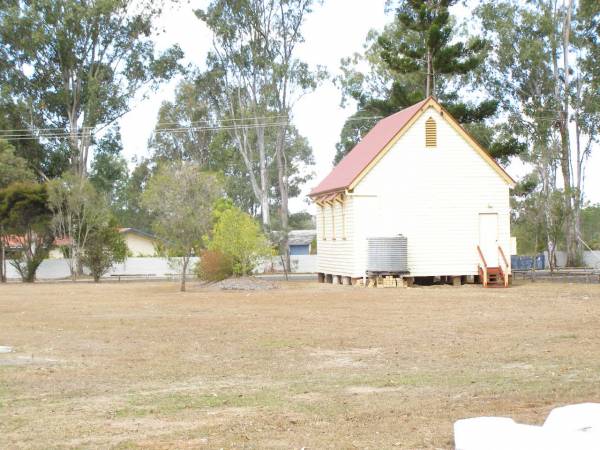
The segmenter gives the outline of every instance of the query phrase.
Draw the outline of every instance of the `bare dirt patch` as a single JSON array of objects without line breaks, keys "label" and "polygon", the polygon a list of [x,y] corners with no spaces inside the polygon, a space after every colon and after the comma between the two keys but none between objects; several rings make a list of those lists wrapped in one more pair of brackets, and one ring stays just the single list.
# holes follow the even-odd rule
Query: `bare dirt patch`
[{"label": "bare dirt patch", "polygon": [[366,348],[368,349],[353,348],[355,349],[339,350],[330,350],[320,349],[313,352],[312,354],[318,362],[316,363],[318,367],[324,368],[331,367],[367,367],[369,364],[369,360],[375,357],[379,354],[379,349],[374,349]]},{"label": "bare dirt patch", "polygon": [[568,403],[600,400],[600,286],[546,283],[523,284],[504,291],[473,288],[366,289],[297,282],[275,284],[279,289],[234,291],[191,285],[189,292],[179,294],[177,283],[130,282],[94,285],[62,283],[0,286],[0,340],[13,351],[0,354],[0,448],[344,448],[452,448],[452,423],[459,418],[481,415],[510,416],[523,423],[541,423],[551,408]]},{"label": "bare dirt patch", "polygon": [[208,284],[203,286],[204,287],[217,290],[250,291],[256,291],[277,289],[277,285],[273,283],[253,277],[233,277],[221,281]]}]

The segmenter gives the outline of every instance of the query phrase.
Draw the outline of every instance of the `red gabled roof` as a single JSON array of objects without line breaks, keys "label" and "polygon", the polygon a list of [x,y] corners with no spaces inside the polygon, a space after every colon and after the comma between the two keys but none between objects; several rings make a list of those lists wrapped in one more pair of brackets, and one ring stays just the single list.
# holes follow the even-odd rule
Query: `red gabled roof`
[{"label": "red gabled roof", "polygon": [[428,99],[425,100],[404,109],[379,121],[343,159],[338,164],[322,182],[310,192],[310,196],[330,192],[347,189],[358,176],[377,156],[394,137],[413,117],[418,112],[422,105],[426,103]]}]

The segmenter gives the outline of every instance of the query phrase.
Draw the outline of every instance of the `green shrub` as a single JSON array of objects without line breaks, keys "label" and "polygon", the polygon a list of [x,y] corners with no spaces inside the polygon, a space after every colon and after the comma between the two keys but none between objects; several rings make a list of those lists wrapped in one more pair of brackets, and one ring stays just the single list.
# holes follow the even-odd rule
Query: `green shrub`
[{"label": "green shrub", "polygon": [[122,262],[126,259],[128,251],[126,243],[119,231],[113,218],[108,224],[102,225],[90,231],[87,238],[82,259],[83,264],[88,267],[95,282],[99,282],[100,278],[112,268],[115,263]]},{"label": "green shrub", "polygon": [[219,252],[226,257],[231,265],[232,275],[241,276],[250,274],[259,262],[270,255],[271,249],[268,241],[257,222],[249,215],[235,207],[228,207],[218,212],[216,221],[208,245],[209,250]]}]

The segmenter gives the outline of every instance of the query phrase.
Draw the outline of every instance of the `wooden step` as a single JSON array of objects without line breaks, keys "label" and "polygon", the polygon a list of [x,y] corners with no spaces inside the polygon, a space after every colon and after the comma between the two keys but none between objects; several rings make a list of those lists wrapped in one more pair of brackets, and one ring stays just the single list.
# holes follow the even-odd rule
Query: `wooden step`
[{"label": "wooden step", "polygon": [[[506,287],[504,281],[504,274],[501,267],[487,267],[487,285],[484,287],[493,288],[502,288]],[[483,277],[483,272],[480,266],[480,277]]]}]

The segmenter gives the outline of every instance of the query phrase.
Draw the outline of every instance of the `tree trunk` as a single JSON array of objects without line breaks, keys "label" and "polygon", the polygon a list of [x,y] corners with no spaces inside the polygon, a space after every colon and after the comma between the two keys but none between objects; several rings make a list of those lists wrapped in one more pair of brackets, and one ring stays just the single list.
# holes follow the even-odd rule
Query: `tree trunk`
[{"label": "tree trunk", "polygon": [[284,262],[284,267],[286,272],[290,272],[290,258],[288,241],[289,227],[289,202],[287,168],[287,160],[285,156],[285,136],[287,129],[287,122],[279,131],[277,138],[276,156],[278,172],[278,183],[280,194],[280,214],[282,238],[281,241],[281,250]]},{"label": "tree trunk", "polygon": [[77,263],[76,269],[78,278],[79,276],[84,276],[84,269],[83,262],[81,258],[78,258]]},{"label": "tree trunk", "polygon": [[75,246],[71,246],[71,252],[69,264],[69,268],[71,273],[71,278],[74,283],[77,279],[77,277],[78,257],[77,252],[74,247]]},{"label": "tree trunk", "polygon": [[571,18],[573,6],[573,0],[569,0],[563,26],[563,37],[562,41],[563,51],[563,94],[562,109],[559,129],[561,137],[561,170],[563,177],[565,196],[565,206],[566,210],[565,231],[567,258],[566,266],[570,267],[578,265],[579,261],[577,238],[578,234],[577,221],[575,215],[575,204],[577,201],[576,194],[573,189],[571,166],[571,156],[568,124],[569,124],[570,87],[569,74],[569,52],[570,40]]},{"label": "tree trunk", "polygon": [[588,129],[587,142],[586,146],[582,145],[582,138],[585,134],[581,126],[585,121],[582,122],[582,113],[586,113],[583,104],[584,100],[583,87],[583,82],[578,74],[575,84],[576,88],[573,108],[574,112],[575,134],[575,143],[576,159],[575,164],[573,186],[574,184],[573,203],[573,216],[574,230],[576,242],[576,249],[579,263],[583,262],[581,257],[585,243],[582,241],[581,228],[581,214],[584,201],[583,190],[585,163],[590,152],[592,143],[596,141],[597,135],[597,130],[593,130]]},{"label": "tree trunk", "polygon": [[80,172],[80,166],[79,131],[77,122],[78,116],[74,112],[70,111],[68,112],[69,120],[69,145],[71,153],[71,165],[73,172],[79,174]]},{"label": "tree trunk", "polygon": [[247,135],[248,130],[242,127],[238,128],[234,124],[234,129],[232,133],[234,137],[238,151],[241,156],[249,176],[250,182],[256,201],[260,204],[262,223],[265,230],[270,230],[270,220],[269,201],[268,196],[269,192],[268,185],[268,173],[264,137],[264,128],[256,117],[255,121],[256,127],[256,144],[259,156],[259,169],[258,177],[255,173],[255,169],[254,164],[251,158]]},{"label": "tree trunk", "polygon": [[579,257],[582,253],[582,245],[580,241],[581,235],[581,209],[583,202],[583,159],[581,147],[581,130],[579,124],[580,119],[578,110],[581,91],[578,82],[577,97],[577,104],[575,114],[575,128],[576,150],[576,171],[574,183],[575,184],[573,217],[574,221],[574,227],[576,252],[579,262],[581,262]]},{"label": "tree trunk", "polygon": [[26,261],[26,269],[25,278],[24,282],[30,283],[34,283],[35,281],[35,271],[33,270],[32,269]]},{"label": "tree trunk", "polygon": [[259,152],[259,160],[260,182],[261,183],[260,192],[261,196],[260,201],[263,226],[268,230],[270,227],[270,216],[268,196],[268,172],[266,160],[266,155],[264,134],[265,130],[264,127],[257,127],[257,144]]},{"label": "tree trunk", "polygon": [[542,209],[543,213],[543,221],[546,246],[548,253],[548,264],[551,272],[555,269],[553,256],[555,249],[555,244],[551,232],[553,228],[553,218],[550,203],[550,197],[551,189],[555,189],[555,177],[552,177],[552,173],[550,167],[550,162],[551,158],[549,154],[549,147],[548,142],[542,138],[538,145],[541,151],[540,159],[538,161],[538,173],[542,182],[542,187],[541,192],[543,205]]},{"label": "tree trunk", "polygon": [[183,257],[183,264],[181,277],[180,292],[185,292],[186,290],[186,277],[187,269],[189,261],[189,256],[185,256],[187,257]]},{"label": "tree trunk", "polygon": [[[562,36],[563,70],[562,75],[559,71],[558,63],[559,57],[557,39],[552,38],[552,57],[555,97],[560,106],[556,122],[558,126],[560,137],[560,167],[563,180],[564,196],[563,202],[565,211],[564,229],[567,258],[566,266],[573,266],[578,263],[577,246],[577,232],[574,219],[574,196],[572,180],[571,159],[569,132],[568,126],[569,122],[570,89],[569,72],[569,56],[571,17],[573,5],[573,0],[569,0],[562,26]],[[555,9],[554,22],[558,30],[558,14]]]},{"label": "tree trunk", "polygon": [[6,259],[4,239],[4,232],[3,228],[0,228],[0,282],[5,283],[7,282]]}]

